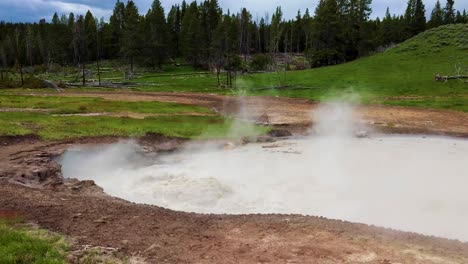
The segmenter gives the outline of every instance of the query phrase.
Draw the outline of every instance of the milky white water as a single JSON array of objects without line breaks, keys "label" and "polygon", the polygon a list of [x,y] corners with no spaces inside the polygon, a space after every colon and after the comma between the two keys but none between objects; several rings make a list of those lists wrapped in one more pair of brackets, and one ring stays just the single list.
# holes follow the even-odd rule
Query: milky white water
[{"label": "milky white water", "polygon": [[65,153],[61,161],[65,177],[83,180],[93,180],[109,194],[134,202],[158,205],[176,210],[203,213],[245,214],[250,213],[288,213],[313,215],[377,225],[386,227],[468,241],[468,140],[436,137],[408,136],[384,136],[365,139],[322,137],[287,140],[274,143],[245,145],[228,151],[207,146],[192,147],[179,153],[148,158],[138,153],[138,146],[130,142],[84,149],[71,150]]}]

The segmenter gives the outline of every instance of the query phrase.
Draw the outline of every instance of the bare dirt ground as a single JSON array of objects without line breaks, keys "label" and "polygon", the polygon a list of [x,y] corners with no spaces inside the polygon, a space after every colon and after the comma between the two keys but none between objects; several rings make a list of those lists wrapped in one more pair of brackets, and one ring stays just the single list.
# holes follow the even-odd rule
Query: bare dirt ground
[{"label": "bare dirt ground", "polygon": [[[457,263],[468,263],[468,244],[454,241],[316,217],[293,215],[245,215],[241,216],[205,215],[176,212],[155,206],[135,204],[105,195],[100,187],[89,181],[64,180],[55,159],[67,149],[75,145],[104,144],[127,139],[111,137],[91,138],[67,141],[45,142],[34,136],[21,137],[0,137],[0,217],[17,215],[44,228],[64,234],[73,239],[75,249],[91,246],[115,249],[120,256],[136,256],[148,263],[369,263],[373,264],[420,263],[448,264]],[[261,116],[267,112],[269,123],[290,128],[304,128],[311,123],[309,111],[318,105],[305,100],[261,97],[242,100],[216,95],[160,93],[77,93],[65,92],[60,96],[96,96],[112,100],[137,100],[172,102],[201,105],[213,108],[221,113],[235,114],[242,103],[249,111]],[[468,136],[467,114],[445,111],[374,106],[358,107],[359,117],[375,127],[392,132],[427,133]],[[149,135],[138,140],[146,151],[154,152],[174,150],[186,141],[157,135]]]},{"label": "bare dirt ground", "polygon": [[[314,123],[312,112],[318,107],[318,103],[303,99],[298,99],[279,97],[232,97],[212,94],[190,93],[144,92],[78,92],[68,91],[63,93],[36,93],[37,96],[95,97],[111,100],[122,101],[149,101],[170,102],[203,106],[211,108],[224,115],[238,116],[247,113],[254,118],[265,119],[265,115],[269,124],[294,128],[305,128]],[[418,108],[374,105],[356,106],[355,115],[361,122],[379,131],[390,133],[418,133],[447,135],[468,137],[468,113],[454,111]]]},{"label": "bare dirt ground", "polygon": [[[64,142],[44,142],[34,137],[16,138],[1,138],[0,158],[2,170],[0,174],[0,215],[19,215],[47,229],[61,233],[73,238],[77,248],[89,245],[115,249],[124,256],[137,256],[149,263],[468,263],[468,244],[379,228],[316,217],[309,217],[294,215],[250,215],[246,216],[204,215],[175,212],[154,206],[135,204],[105,195],[94,183],[63,179],[59,169],[54,161],[54,157],[73,145],[109,143],[123,139],[117,138],[98,138]],[[140,143],[153,151],[169,151],[185,141],[153,135],[140,139]]]}]

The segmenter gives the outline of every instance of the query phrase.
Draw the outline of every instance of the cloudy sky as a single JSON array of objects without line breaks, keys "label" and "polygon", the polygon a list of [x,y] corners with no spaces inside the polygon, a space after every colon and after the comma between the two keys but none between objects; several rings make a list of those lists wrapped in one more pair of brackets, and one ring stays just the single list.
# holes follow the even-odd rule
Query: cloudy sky
[{"label": "cloudy sky", "polygon": [[[55,11],[61,14],[66,14],[73,12],[76,14],[83,14],[89,9],[96,17],[103,17],[107,20],[111,13],[116,0],[0,0],[0,20],[11,22],[35,22],[42,18],[50,19],[52,15]],[[233,11],[237,11],[242,7],[247,7],[252,13],[254,18],[264,16],[267,12],[272,13],[277,6],[282,6],[286,18],[290,18],[294,17],[299,9],[304,10],[308,7],[312,13],[316,5],[319,0],[218,0],[223,8]],[[403,14],[407,0],[373,0],[373,17],[382,17],[388,5],[392,13]],[[141,13],[146,13],[153,0],[135,0],[136,3]],[[455,0],[455,7],[460,10],[468,9],[468,0]],[[183,0],[161,0],[167,11],[172,4],[181,2]],[[426,6],[426,9],[429,14],[437,0],[423,0]],[[441,0],[442,5],[445,5],[445,0]]]}]

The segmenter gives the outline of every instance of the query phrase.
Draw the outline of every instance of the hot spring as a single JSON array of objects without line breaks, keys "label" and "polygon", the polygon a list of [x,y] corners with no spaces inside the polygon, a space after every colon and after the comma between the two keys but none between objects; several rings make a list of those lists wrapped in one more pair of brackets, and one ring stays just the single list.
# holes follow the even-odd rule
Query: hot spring
[{"label": "hot spring", "polygon": [[149,156],[142,153],[137,143],[125,142],[110,145],[72,149],[63,154],[61,161],[64,177],[82,180],[93,180],[109,194],[134,202],[157,205],[175,210],[190,212],[224,214],[277,213],[311,215],[370,224],[407,231],[468,241],[468,199],[467,195],[468,177],[468,140],[441,137],[405,136],[378,136],[367,138],[332,136],[317,136],[308,138],[289,139],[270,143],[242,145],[232,149],[224,149],[205,144],[192,144],[175,153]]}]

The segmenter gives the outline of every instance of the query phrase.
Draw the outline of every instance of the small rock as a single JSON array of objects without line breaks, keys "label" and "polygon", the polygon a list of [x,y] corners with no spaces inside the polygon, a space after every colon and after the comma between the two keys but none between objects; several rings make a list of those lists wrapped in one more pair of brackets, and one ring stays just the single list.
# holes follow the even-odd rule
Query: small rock
[{"label": "small rock", "polygon": [[270,123],[269,118],[269,117],[265,112],[264,114],[257,118],[256,121],[257,124],[268,124]]},{"label": "small rock", "polygon": [[227,142],[229,143],[224,144],[223,149],[227,150],[231,150],[235,148],[236,147],[234,143],[230,142]]},{"label": "small rock", "polygon": [[265,149],[279,148],[281,147],[281,146],[277,144],[272,144],[274,145],[266,145],[261,147]]},{"label": "small rock", "polygon": [[270,143],[276,141],[270,136],[261,136],[257,138],[257,142],[262,143]]},{"label": "small rock", "polygon": [[275,130],[271,130],[268,134],[269,136],[276,137],[288,137],[292,136],[291,132],[290,132],[287,130],[277,129],[273,129]]},{"label": "small rock", "polygon": [[257,142],[257,137],[253,136],[248,136],[250,137],[243,137],[242,140],[241,139],[243,145],[251,143],[253,143]]},{"label": "small rock", "polygon": [[103,224],[108,222],[108,217],[103,217],[99,219],[92,221],[95,223],[101,223]]},{"label": "small rock", "polygon": [[367,138],[368,136],[368,132],[364,130],[360,131],[357,131],[355,134],[356,137],[361,138]]},{"label": "small rock", "polygon": [[83,215],[80,213],[76,213],[78,214],[73,215],[73,218],[78,218]]}]

